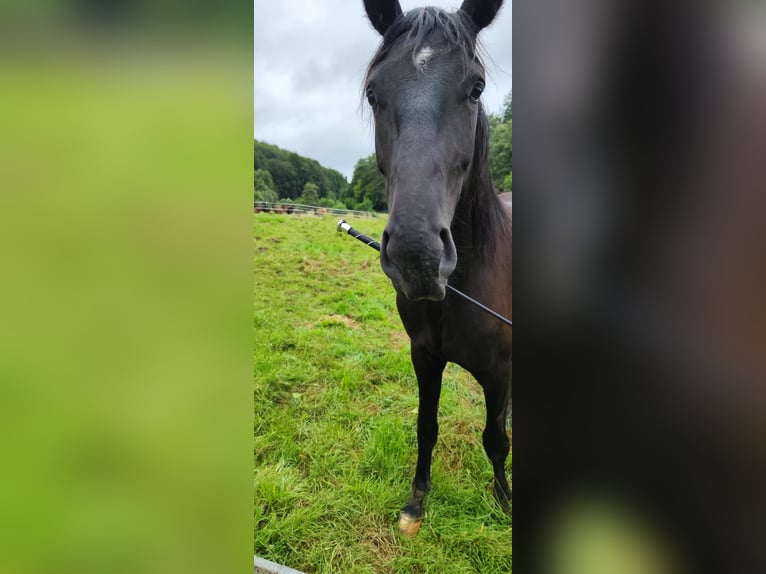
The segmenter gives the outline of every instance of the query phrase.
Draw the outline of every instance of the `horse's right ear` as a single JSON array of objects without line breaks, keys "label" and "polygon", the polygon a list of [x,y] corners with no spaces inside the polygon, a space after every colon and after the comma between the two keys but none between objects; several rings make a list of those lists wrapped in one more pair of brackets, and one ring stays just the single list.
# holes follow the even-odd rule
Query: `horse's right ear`
[{"label": "horse's right ear", "polygon": [[492,22],[503,3],[503,0],[464,0],[460,10],[469,16],[476,27],[477,32],[487,26]]},{"label": "horse's right ear", "polygon": [[365,8],[369,19],[375,29],[383,36],[396,18],[403,13],[398,0],[364,0]]}]

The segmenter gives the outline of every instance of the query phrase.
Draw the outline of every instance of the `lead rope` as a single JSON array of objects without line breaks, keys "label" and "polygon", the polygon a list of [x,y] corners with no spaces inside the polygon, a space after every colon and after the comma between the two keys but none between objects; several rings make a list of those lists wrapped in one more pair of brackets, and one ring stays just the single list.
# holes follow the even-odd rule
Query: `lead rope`
[{"label": "lead rope", "polygon": [[[371,247],[379,252],[381,251],[381,244],[350,226],[344,219],[339,219],[337,226],[337,230],[339,233],[343,231],[362,242]],[[449,291],[480,308],[494,317],[511,327],[513,326],[512,321],[448,284],[445,286]]]}]

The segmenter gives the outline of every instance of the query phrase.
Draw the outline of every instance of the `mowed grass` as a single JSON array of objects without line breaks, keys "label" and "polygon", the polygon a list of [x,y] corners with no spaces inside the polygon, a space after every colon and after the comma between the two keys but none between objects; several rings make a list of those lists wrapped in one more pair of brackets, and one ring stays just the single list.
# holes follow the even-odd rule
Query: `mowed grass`
[{"label": "mowed grass", "polygon": [[[491,493],[492,471],[480,442],[485,418],[481,389],[471,376],[452,364],[446,369],[440,406],[440,436],[433,456],[432,490],[426,502],[426,518],[419,534],[411,540],[398,534],[398,511],[408,497],[416,459],[417,385],[409,357],[409,342],[396,312],[394,290],[378,266],[378,253],[349,236],[335,234],[336,217],[254,215],[255,424],[254,429],[254,554],[308,573],[510,573],[512,557],[512,520],[499,509]],[[378,239],[385,224],[385,218],[349,220],[354,227]]]}]

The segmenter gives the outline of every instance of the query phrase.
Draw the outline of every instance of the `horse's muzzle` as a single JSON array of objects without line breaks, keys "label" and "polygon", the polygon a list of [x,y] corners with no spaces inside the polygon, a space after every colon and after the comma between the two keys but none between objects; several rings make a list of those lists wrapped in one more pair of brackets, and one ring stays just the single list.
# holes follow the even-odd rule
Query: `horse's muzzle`
[{"label": "horse's muzzle", "polygon": [[398,291],[402,292],[409,300],[430,300],[439,301],[445,298],[447,280],[456,267],[457,259],[456,249],[449,229],[443,228],[437,233],[407,229],[389,225],[383,233],[381,244],[381,267]]}]

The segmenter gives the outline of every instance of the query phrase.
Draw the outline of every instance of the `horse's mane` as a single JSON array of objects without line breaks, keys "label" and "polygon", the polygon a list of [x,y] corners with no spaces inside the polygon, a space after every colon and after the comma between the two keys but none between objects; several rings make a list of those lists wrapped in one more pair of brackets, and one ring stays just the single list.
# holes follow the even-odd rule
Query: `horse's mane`
[{"label": "horse's mane", "polygon": [[[470,224],[471,230],[470,245],[457,244],[458,249],[465,248],[470,249],[478,256],[488,259],[494,257],[497,234],[511,233],[511,224],[492,184],[489,155],[489,125],[483,108],[480,104],[477,126],[472,169],[457,210],[470,217],[471,221],[453,221],[459,224]],[[477,31],[470,17],[460,10],[451,13],[436,7],[426,7],[410,11],[398,17],[387,30],[379,47],[368,66],[362,92],[365,91],[371,71],[384,60],[395,46],[403,43],[411,49],[413,61],[429,36],[438,31],[446,41],[449,47],[459,49],[465,69],[470,61],[475,61],[484,67],[482,57],[483,49],[477,38]]]},{"label": "horse's mane", "polygon": [[[489,150],[489,124],[482,105],[480,106],[476,130],[472,168],[460,199],[453,224],[453,232],[456,223],[471,225],[471,246],[457,244],[458,250],[462,247],[471,248],[477,255],[490,260],[495,254],[496,239],[502,235],[511,235],[511,222],[498,196],[491,177]],[[456,221],[461,213],[470,217],[471,221]],[[456,237],[456,242],[460,240]]]}]

